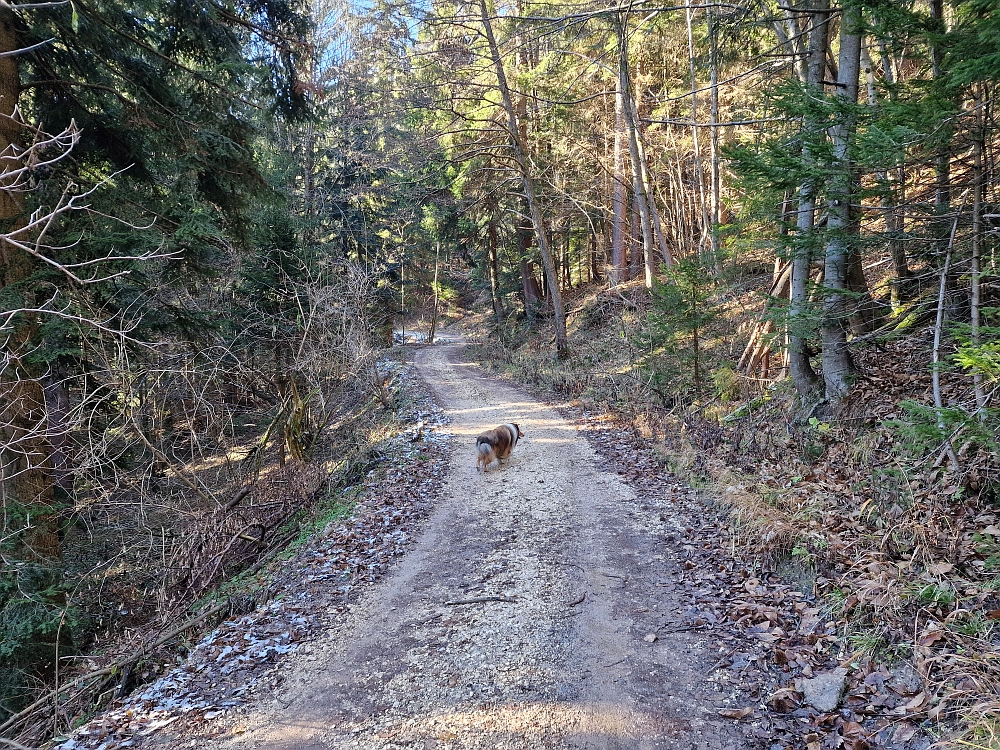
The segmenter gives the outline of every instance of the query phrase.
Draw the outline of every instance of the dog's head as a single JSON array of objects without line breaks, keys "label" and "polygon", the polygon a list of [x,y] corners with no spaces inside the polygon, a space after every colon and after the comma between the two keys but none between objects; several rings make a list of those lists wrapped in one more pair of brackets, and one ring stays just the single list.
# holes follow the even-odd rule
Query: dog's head
[{"label": "dog's head", "polygon": [[514,428],[515,428],[517,436],[519,439],[524,437],[524,434],[517,423],[511,423]]}]

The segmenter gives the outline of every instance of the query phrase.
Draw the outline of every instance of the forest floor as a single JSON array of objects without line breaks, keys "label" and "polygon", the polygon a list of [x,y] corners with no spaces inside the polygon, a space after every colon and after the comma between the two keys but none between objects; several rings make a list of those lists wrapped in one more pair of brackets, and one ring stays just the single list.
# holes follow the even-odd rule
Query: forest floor
[{"label": "forest floor", "polygon": [[[314,568],[296,569],[297,560],[288,563],[289,590],[252,619],[223,627],[196,649],[186,673],[198,675],[199,689],[181,679],[165,680],[93,723],[61,748],[103,747],[332,748],[742,748],[783,733],[758,720],[748,695],[747,673],[763,643],[723,643],[712,630],[719,586],[760,586],[744,575],[733,582],[723,522],[712,504],[656,467],[627,436],[596,416],[579,413],[577,420],[463,361],[461,339],[415,350],[415,365],[451,424],[436,427],[455,436],[420,535],[387,574],[333,600],[322,586],[293,594],[296,580],[321,580]],[[473,437],[486,427],[516,421],[527,435],[506,464],[483,475],[476,473]],[[249,680],[250,663],[233,664],[250,642],[271,663],[266,680]],[[404,471],[393,480],[398,485],[412,481]],[[817,618],[806,611],[803,621],[817,626]]]}]

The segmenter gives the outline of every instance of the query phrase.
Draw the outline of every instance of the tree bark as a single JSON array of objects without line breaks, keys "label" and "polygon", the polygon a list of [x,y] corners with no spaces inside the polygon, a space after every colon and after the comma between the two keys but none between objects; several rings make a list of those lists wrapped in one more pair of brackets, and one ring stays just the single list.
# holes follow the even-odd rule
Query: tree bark
[{"label": "tree bark", "polygon": [[701,155],[698,118],[698,101],[693,34],[693,12],[691,6],[691,0],[685,0],[691,92],[691,128],[695,162],[698,184],[702,230],[699,236],[699,252],[703,252],[705,241],[711,231],[711,222],[709,216],[708,203],[706,199],[705,178]]},{"label": "tree bark", "polygon": [[620,75],[616,78],[615,95],[615,120],[612,186],[611,247],[611,257],[608,277],[611,285],[615,286],[628,280],[628,268],[626,261],[625,241],[626,233],[626,189],[624,167],[624,148],[625,138],[624,101]]},{"label": "tree bark", "polygon": [[[905,293],[902,288],[906,280],[911,278],[913,274],[908,265],[908,261],[902,236],[905,229],[903,213],[900,206],[904,199],[905,167],[898,167],[898,171],[895,188],[888,172],[878,173],[877,180],[882,184],[884,192],[881,202],[884,215],[885,229],[893,265],[894,277],[891,282],[890,296],[892,308],[896,309]],[[896,99],[893,90],[895,74],[885,41],[880,39],[878,43],[883,66],[883,77],[889,87],[891,101]],[[869,102],[873,107],[877,104],[874,87],[874,74],[873,67],[869,58],[866,70],[869,76]]]},{"label": "tree bark", "polygon": [[[975,112],[973,139],[973,205],[970,276],[970,339],[973,346],[977,347],[982,344],[981,323],[981,246],[984,181],[983,166],[984,138],[984,116],[983,109],[985,105],[984,86],[977,83],[973,100]],[[982,372],[976,371],[972,374],[977,413],[981,416],[987,404],[987,399]]]},{"label": "tree bark", "polygon": [[711,191],[711,250],[714,263],[719,263],[719,252],[720,248],[718,227],[720,223],[721,205],[721,178],[718,123],[719,119],[718,49],[718,35],[715,17],[715,11],[710,9],[707,13],[709,31],[710,53],[710,87],[711,91],[710,124]]},{"label": "tree bark", "polygon": [[523,258],[520,260],[520,271],[525,308],[525,313],[529,320],[533,320],[538,310],[542,303],[542,291],[534,274],[533,264],[529,261]]},{"label": "tree bark", "polygon": [[428,343],[433,345],[436,331],[439,307],[439,294],[438,285],[440,258],[440,241],[437,241],[436,246],[435,261],[433,279],[433,303],[432,318],[428,336]]},{"label": "tree bark", "polygon": [[497,327],[502,326],[504,319],[503,301],[500,292],[500,270],[495,213],[491,212],[487,223],[488,257],[491,293]]},{"label": "tree bark", "polygon": [[[62,558],[52,480],[51,445],[48,439],[49,422],[41,373],[20,359],[38,330],[37,318],[30,315],[21,315],[3,344],[7,365],[0,374],[0,424],[4,425],[0,438],[6,448],[1,456],[4,505],[11,499],[30,514],[31,524],[21,537],[24,555],[29,558],[55,564]],[[9,173],[22,165],[18,156],[24,131],[18,108],[20,84],[17,52],[20,48],[13,11],[0,5],[0,231],[9,232],[26,226],[27,212],[24,192],[10,187]],[[35,271],[36,263],[32,256],[0,239],[0,285],[16,292],[25,307],[34,307],[33,292],[22,287]]]},{"label": "tree bark", "polygon": [[[935,158],[935,199],[934,197],[938,242],[939,247],[942,251],[947,242],[950,222],[947,215],[950,211],[951,201],[951,173],[950,169],[951,147],[954,131],[953,122],[950,118],[942,121],[940,128],[941,145]],[[930,11],[933,24],[933,33],[942,36],[947,32],[944,11],[944,0],[930,0]],[[930,49],[931,54],[932,76],[935,81],[944,75],[943,63],[943,51],[937,42],[932,42]]]},{"label": "tree bark", "polygon": [[566,356],[569,351],[564,308],[559,288],[559,281],[545,232],[541,212],[538,203],[528,160],[526,145],[520,132],[509,85],[485,0],[478,0],[483,31],[487,41],[499,91],[508,120],[508,130],[514,159],[518,169],[533,225],[553,306],[556,350],[559,357]]},{"label": "tree bark", "polygon": [[853,108],[857,102],[859,87],[861,43],[860,24],[860,9],[853,2],[844,7],[840,33],[840,53],[838,63],[837,96],[844,106],[830,129],[834,160],[828,195],[829,202],[824,279],[824,304],[822,330],[822,351],[824,383],[827,398],[836,408],[848,394],[855,368],[847,346],[847,317],[848,267],[856,228],[852,222],[851,204],[854,196],[852,166],[850,149],[855,127]]},{"label": "tree bark", "polygon": [[653,255],[654,241],[650,211],[650,199],[643,176],[642,161],[638,139],[638,128],[632,103],[633,99],[629,66],[628,45],[626,30],[626,16],[620,14],[616,25],[618,49],[618,70],[619,80],[617,89],[622,100],[622,106],[629,142],[634,205],[638,215],[644,262],[646,288],[651,288],[653,283]]},{"label": "tree bark", "polygon": [[[810,324],[808,286],[812,260],[812,249],[815,236],[815,185],[813,180],[807,178],[800,186],[799,191],[795,241],[793,251],[789,300],[788,355],[790,376],[801,401],[806,402],[813,399],[818,383],[818,378],[811,364],[806,347],[806,340],[813,328]],[[806,77],[803,82],[807,91],[818,96],[823,95],[822,85],[828,41],[829,11],[829,0],[815,0],[812,4],[811,27],[808,37],[808,52],[804,72]],[[802,153],[803,165],[807,173],[815,160],[809,142],[810,132],[819,126],[808,118],[805,123]]]}]

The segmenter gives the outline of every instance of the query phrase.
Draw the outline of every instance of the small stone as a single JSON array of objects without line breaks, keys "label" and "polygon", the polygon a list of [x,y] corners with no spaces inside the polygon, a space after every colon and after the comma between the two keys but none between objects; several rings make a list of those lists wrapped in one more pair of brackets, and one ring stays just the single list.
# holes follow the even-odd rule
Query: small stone
[{"label": "small stone", "polygon": [[848,672],[847,668],[838,668],[802,682],[802,689],[806,702],[821,712],[827,713],[835,711],[839,704],[846,685],[846,680]]},{"label": "small stone", "polygon": [[658,640],[658,636],[654,633],[649,633],[651,634],[646,635],[643,640],[648,643],[652,643]]}]

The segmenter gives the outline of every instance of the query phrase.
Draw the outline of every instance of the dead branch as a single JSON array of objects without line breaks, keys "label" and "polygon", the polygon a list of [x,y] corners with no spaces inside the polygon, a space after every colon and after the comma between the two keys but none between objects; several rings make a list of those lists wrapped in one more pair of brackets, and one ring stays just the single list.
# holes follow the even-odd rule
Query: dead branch
[{"label": "dead branch", "polygon": [[231,603],[227,601],[211,608],[171,630],[140,650],[109,665],[76,678],[58,687],[7,719],[0,727],[0,732],[6,732],[20,724],[39,708],[51,702],[61,694],[90,680],[109,675],[140,659],[197,624],[217,613],[229,607]]}]

